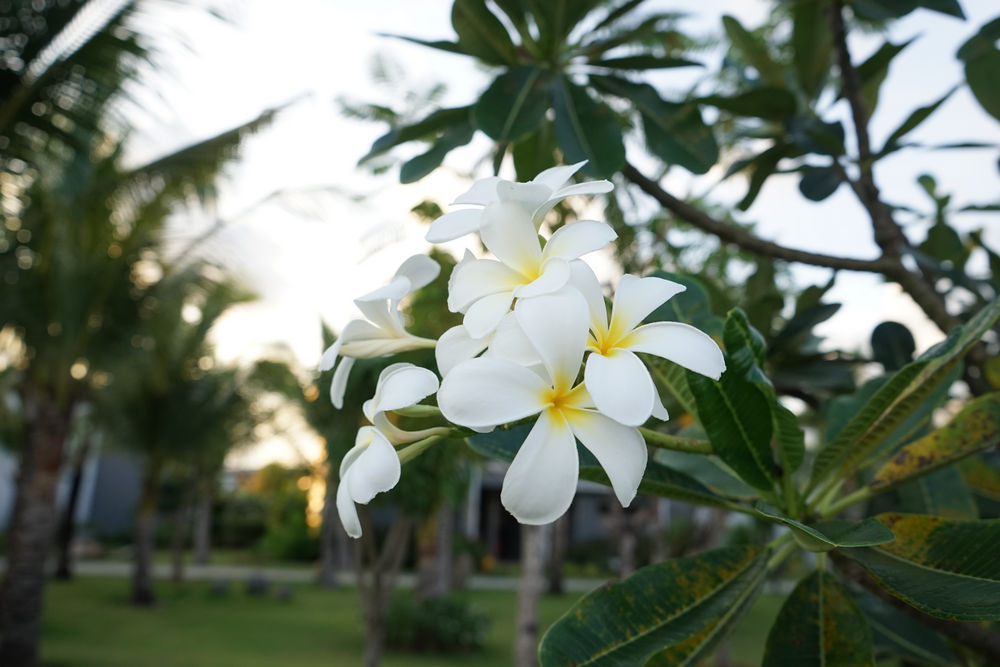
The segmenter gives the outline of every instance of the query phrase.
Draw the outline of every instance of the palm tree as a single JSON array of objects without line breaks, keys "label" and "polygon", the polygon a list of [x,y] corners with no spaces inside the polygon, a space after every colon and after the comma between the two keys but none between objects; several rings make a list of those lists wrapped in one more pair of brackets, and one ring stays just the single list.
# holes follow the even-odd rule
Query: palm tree
[{"label": "palm tree", "polygon": [[55,520],[55,491],[74,407],[109,379],[105,363],[128,344],[139,317],[139,298],[155,281],[142,270],[154,252],[168,213],[192,196],[210,196],[214,179],[245,135],[273,117],[271,111],[245,125],[136,168],[123,167],[120,117],[113,104],[125,84],[133,79],[149,55],[136,28],[137,2],[123,2],[108,13],[107,4],[74,0],[62,3],[17,2],[1,23],[6,69],[0,70],[0,172],[4,187],[0,189],[0,274],[6,282],[0,313],[21,369],[17,389],[23,408],[24,422],[17,494],[7,540],[7,572],[0,593],[0,664],[33,665],[36,661],[44,562]]}]

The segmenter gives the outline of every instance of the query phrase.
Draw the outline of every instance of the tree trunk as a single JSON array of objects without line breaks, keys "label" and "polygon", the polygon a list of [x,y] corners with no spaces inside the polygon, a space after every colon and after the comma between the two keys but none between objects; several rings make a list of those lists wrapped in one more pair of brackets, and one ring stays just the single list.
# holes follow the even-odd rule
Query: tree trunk
[{"label": "tree trunk", "polygon": [[149,606],[155,603],[152,572],[156,530],[156,515],[158,502],[160,470],[161,465],[158,459],[152,456],[146,461],[137,513],[134,539],[132,590],[131,599],[134,605]]},{"label": "tree trunk", "polygon": [[10,667],[31,667],[37,664],[39,630],[45,575],[45,562],[55,523],[55,504],[56,490],[72,413],[72,405],[62,406],[47,392],[29,387],[25,399],[25,409],[27,437],[20,464],[15,504],[7,536],[7,571],[0,592],[0,664]]},{"label": "tree trunk", "polygon": [[537,526],[521,525],[521,570],[518,594],[518,608],[515,634],[514,661],[515,667],[533,667],[537,666],[538,618],[538,605],[543,587],[544,547],[547,526]]},{"label": "tree trunk", "polygon": [[74,539],[76,523],[75,518],[84,469],[90,450],[90,442],[89,437],[85,435],[85,440],[75,457],[71,485],[65,508],[61,518],[57,536],[57,568],[54,576],[57,580],[72,580],[72,544]]},{"label": "tree trunk", "polygon": [[569,511],[552,524],[551,535],[551,546],[548,564],[548,579],[547,592],[551,595],[560,595],[565,592],[564,571],[565,554],[567,549],[570,518]]},{"label": "tree trunk", "polygon": [[180,507],[175,511],[170,542],[171,560],[171,580],[176,583],[182,582],[184,577],[185,553],[188,533],[190,532],[194,507],[194,496],[193,489],[189,489],[184,492]]},{"label": "tree trunk", "polygon": [[451,567],[451,548],[453,531],[451,509],[447,503],[443,503],[436,511],[424,518],[415,531],[416,553],[416,581],[414,594],[417,601],[446,596],[450,591]]},{"label": "tree trunk", "polygon": [[[355,543],[355,572],[358,588],[361,595],[366,629],[365,646],[365,667],[379,667],[385,641],[385,615],[395,587],[397,576],[405,556],[413,521],[407,517],[397,515],[390,527],[380,550],[376,551],[375,542],[375,532],[366,510],[359,511],[364,534]],[[370,568],[370,576],[365,577],[365,564]]]},{"label": "tree trunk", "polygon": [[650,557],[651,563],[658,563],[667,560],[670,556],[670,547],[667,532],[669,524],[670,501],[664,498],[654,499],[653,512],[654,516],[652,530],[650,534],[651,550]]},{"label": "tree trunk", "polygon": [[212,483],[210,479],[201,478],[198,484],[197,496],[194,509],[192,549],[193,553],[193,562],[199,565],[207,565],[210,561],[212,514],[213,497],[212,492]]},{"label": "tree trunk", "polygon": [[337,483],[328,476],[322,519],[319,546],[319,557],[317,577],[317,583],[326,588],[333,588],[337,586],[338,553],[337,532],[343,532],[339,523],[335,502]]}]

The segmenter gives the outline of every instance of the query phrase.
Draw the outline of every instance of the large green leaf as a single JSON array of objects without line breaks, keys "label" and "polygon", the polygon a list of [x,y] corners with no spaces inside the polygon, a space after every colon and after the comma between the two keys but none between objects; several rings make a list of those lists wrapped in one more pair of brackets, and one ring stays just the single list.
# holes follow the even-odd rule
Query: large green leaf
[{"label": "large green leaf", "polygon": [[430,173],[440,165],[447,153],[456,148],[467,144],[471,141],[474,131],[470,124],[466,123],[447,128],[439,139],[434,142],[429,150],[408,160],[401,165],[400,172],[400,183],[410,183],[419,180]]},{"label": "large green leaf", "polygon": [[958,664],[958,659],[943,638],[933,632],[929,632],[927,627],[890,606],[864,590],[855,590],[852,595],[865,616],[873,636],[873,641],[878,652],[889,652],[922,665],[931,665],[949,667]]},{"label": "large green leaf", "polygon": [[627,99],[634,108],[638,110],[642,121],[647,147],[667,164],[677,164],[697,174],[706,173],[718,161],[718,146],[711,130],[704,122],[698,107],[695,103],[678,103],[665,101],[651,85],[632,82],[620,77],[606,76],[591,76],[590,81],[597,89]]},{"label": "large green leaf", "polygon": [[821,167],[803,168],[802,177],[799,183],[799,190],[806,198],[812,201],[821,201],[832,195],[843,182],[842,171],[833,166]]},{"label": "large green leaf", "polygon": [[886,142],[880,154],[884,154],[892,151],[899,147],[899,143],[902,138],[921,124],[949,98],[956,88],[952,88],[936,101],[928,105],[915,109],[899,127],[891,133]]},{"label": "large green leaf", "polygon": [[881,387],[832,442],[821,449],[817,457],[810,485],[815,486],[836,468],[846,472],[863,460],[935,391],[938,385],[960,361],[964,354],[1000,316],[1000,299],[996,299],[984,308],[965,324],[955,328],[945,340],[928,350],[917,359],[903,368]]},{"label": "large green leaf", "polygon": [[868,484],[873,491],[884,491],[910,479],[928,474],[974,453],[1000,443],[1000,393],[993,393],[976,398],[970,402],[945,426],[905,446],[877,472]]},{"label": "large green leaf", "polygon": [[921,477],[912,479],[900,485],[895,491],[895,504],[893,509],[903,512],[918,514],[927,514],[954,520],[974,520],[979,518],[979,510],[971,489],[965,482],[957,468],[953,466],[943,468]]},{"label": "large green leaf", "polygon": [[913,41],[912,39],[901,44],[885,43],[871,56],[857,67],[858,76],[862,84],[862,92],[869,113],[873,112],[877,105],[880,88],[888,73],[890,64],[895,57]]},{"label": "large green leaf", "polygon": [[784,68],[773,59],[768,50],[766,42],[748,31],[733,16],[725,15],[722,19],[724,28],[733,46],[740,54],[746,62],[756,69],[762,80],[771,86],[783,87],[785,83]]},{"label": "large green leaf", "polygon": [[670,665],[674,667],[693,665],[730,629],[751,604],[763,581],[769,552],[756,547],[744,546],[713,550],[694,557],[676,559],[643,568],[624,581],[600,588],[584,597],[546,632],[538,649],[541,667],[589,665]]},{"label": "large green leaf", "polygon": [[1000,79],[1000,50],[995,45],[1000,36],[1000,17],[983,26],[978,33],[965,43],[958,52],[958,57],[964,61],[966,79],[970,88],[982,107],[995,118],[1000,120],[1000,90],[995,82]]},{"label": "large green leaf", "polygon": [[564,77],[557,77],[553,85],[552,93],[555,116],[554,124],[556,140],[568,163],[588,160],[582,171],[597,177],[609,177],[621,169],[625,162],[625,151],[619,119],[608,105],[593,100],[584,88],[575,85]]},{"label": "large green leaf", "polygon": [[752,169],[749,180],[748,190],[745,196],[737,205],[738,209],[745,211],[752,205],[766,180],[776,172],[779,163],[782,158],[795,156],[802,153],[801,149],[793,145],[779,142],[747,161],[744,166]]},{"label": "large green leaf", "polygon": [[496,141],[514,141],[535,130],[544,118],[549,105],[549,88],[544,72],[541,68],[530,66],[518,67],[498,76],[473,107],[472,115],[476,126]]},{"label": "large green leaf", "polygon": [[[639,493],[710,506],[723,507],[727,505],[726,499],[718,495],[706,486],[692,477],[650,459],[639,487]],[[509,429],[498,429],[489,433],[474,435],[467,440],[470,447],[482,455],[509,463],[513,459],[528,433],[530,426],[519,426]],[[610,482],[595,458],[584,448],[578,446],[580,465],[580,478],[610,486]]]},{"label": "large green leaf", "polygon": [[750,502],[756,498],[754,490],[737,477],[729,472],[717,457],[660,448],[657,448],[653,455],[655,461],[677,471],[690,476],[703,484],[714,493],[734,500]]},{"label": "large green leaf", "polygon": [[701,63],[681,58],[650,55],[637,55],[612,58],[605,58],[591,63],[595,66],[626,70],[639,70],[662,69],[697,66],[702,66]]},{"label": "large green leaf", "polygon": [[469,121],[471,106],[439,109],[433,112],[421,120],[412,124],[393,129],[376,140],[367,154],[359,160],[359,164],[404,143],[411,141],[438,135],[446,129],[453,126],[465,124]]},{"label": "large green leaf", "polygon": [[846,554],[864,566],[880,584],[896,597],[930,615],[949,620],[979,621],[1000,619],[1000,535],[1000,520],[976,521],[955,521],[933,516],[890,513],[877,516],[897,537],[894,542],[876,547],[844,550]]},{"label": "large green leaf", "polygon": [[791,42],[797,78],[802,89],[810,98],[814,98],[820,91],[830,71],[832,55],[832,38],[827,15],[830,10],[828,0],[797,0],[790,4],[793,23]]},{"label": "large green leaf", "polygon": [[875,665],[871,633],[864,616],[852,598],[830,573],[815,571],[799,583],[782,606],[768,636],[762,667],[812,666],[867,667]]},{"label": "large green leaf", "polygon": [[458,45],[464,51],[488,63],[498,65],[509,65],[516,62],[515,47],[504,25],[487,7],[485,0],[454,0],[451,17],[452,25],[458,37]]},{"label": "large green leaf", "polygon": [[543,0],[528,2],[532,15],[537,23],[544,42],[552,48],[556,45],[561,44],[583,18],[598,4],[598,0]]},{"label": "large green leaf", "polygon": [[758,513],[769,520],[784,525],[790,529],[796,541],[805,549],[815,552],[826,552],[836,548],[870,546],[884,544],[894,540],[893,533],[875,518],[870,517],[859,522],[835,519],[808,525],[785,516],[778,509],[763,503],[759,503],[754,507]]},{"label": "large green leaf", "polygon": [[987,457],[981,455],[971,457],[960,462],[957,467],[964,481],[973,492],[980,496],[996,501],[1000,501],[1000,468]]},{"label": "large green leaf", "polygon": [[913,336],[905,325],[891,321],[881,323],[874,328],[871,337],[871,346],[874,359],[880,363],[887,372],[897,371],[912,361],[916,346]]},{"label": "large green leaf", "polygon": [[712,95],[699,98],[698,101],[732,113],[737,115],[755,117],[771,120],[781,120],[787,117],[794,115],[797,107],[796,99],[791,92],[783,88],[770,86],[753,89],[733,96]]}]

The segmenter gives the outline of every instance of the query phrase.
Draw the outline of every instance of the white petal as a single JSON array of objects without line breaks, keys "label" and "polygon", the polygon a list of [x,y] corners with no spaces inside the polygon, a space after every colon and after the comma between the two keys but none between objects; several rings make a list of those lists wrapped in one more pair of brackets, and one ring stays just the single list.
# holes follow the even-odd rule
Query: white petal
[{"label": "white petal", "polygon": [[514,314],[510,313],[502,319],[489,344],[487,355],[509,360],[522,366],[541,365],[537,352],[519,325]]},{"label": "white petal", "polygon": [[435,350],[435,355],[438,371],[442,377],[448,374],[458,363],[475,357],[487,347],[489,337],[477,338],[471,338],[464,326],[458,325],[444,332],[438,340]]},{"label": "white petal", "polygon": [[473,184],[470,189],[460,195],[454,200],[453,204],[472,204],[484,206],[498,199],[497,190],[497,184],[503,180],[498,177],[493,176],[480,179]]},{"label": "white petal", "polygon": [[560,257],[569,260],[576,259],[586,254],[602,248],[615,239],[617,235],[611,227],[605,223],[587,220],[566,224],[555,232],[545,245],[543,252],[543,258]]},{"label": "white petal", "polygon": [[509,312],[513,297],[513,292],[503,292],[482,298],[470,306],[466,312],[463,323],[470,336],[479,338],[487,336],[494,331],[505,314]]},{"label": "white petal", "polygon": [[567,390],[575,384],[587,339],[589,327],[589,318],[585,301],[576,291],[565,290],[560,292],[518,301],[514,311],[519,324],[538,353],[557,389]]},{"label": "white petal", "polygon": [[408,443],[425,437],[424,432],[412,432],[401,429],[394,425],[388,418],[384,412],[378,412],[369,418],[372,423],[378,432],[391,443],[396,444]]},{"label": "white petal", "polygon": [[[322,372],[330,370],[335,364],[339,355],[340,349],[343,343],[341,336],[331,345],[325,350],[318,365],[318,369]],[[354,322],[354,321],[348,323],[348,326]]]},{"label": "white petal", "polygon": [[375,429],[371,426],[362,426],[356,435],[355,444],[344,456],[339,467],[339,477],[342,481],[346,475],[348,470],[370,443],[374,435]]},{"label": "white petal", "polygon": [[416,337],[403,331],[399,335],[394,332],[383,333],[380,337],[344,343],[341,352],[343,356],[357,359],[362,358],[374,358],[410,350],[428,348],[433,341]]},{"label": "white petal", "polygon": [[355,504],[350,496],[347,485],[342,481],[338,486],[336,497],[336,504],[340,520],[345,531],[350,537],[356,539],[361,537],[362,533],[362,528]]},{"label": "white petal", "polygon": [[673,322],[656,322],[639,327],[627,337],[627,347],[633,351],[647,353],[662,357],[693,371],[717,380],[725,370],[725,361],[721,350],[712,338],[695,327],[686,324]]},{"label": "white petal", "polygon": [[585,372],[585,384],[599,412],[627,426],[639,426],[648,420],[653,410],[656,390],[648,371],[636,355],[626,350],[611,349],[605,357],[593,351],[587,358]]},{"label": "white petal", "polygon": [[414,405],[438,390],[438,380],[436,375],[430,370],[407,363],[391,365],[381,373],[373,400],[373,412],[382,412],[400,409]]},{"label": "white petal", "polygon": [[591,321],[591,329],[604,333],[608,328],[608,316],[603,291],[599,282],[592,269],[583,260],[577,260],[570,263],[571,272],[570,283],[584,298],[587,303]]},{"label": "white petal", "polygon": [[489,357],[481,357],[463,362],[445,376],[437,395],[438,404],[444,416],[454,424],[476,428],[508,423],[534,414],[541,410],[548,387],[537,375],[528,369],[508,361]]},{"label": "white petal", "polygon": [[530,213],[550,196],[551,191],[547,186],[536,183],[517,183],[506,181],[500,181],[496,187],[499,199],[504,202],[515,202],[520,206],[522,215],[530,218]]},{"label": "white petal", "polygon": [[376,431],[373,436],[371,443],[354,462],[347,471],[346,480],[351,498],[356,502],[366,504],[378,493],[390,490],[399,482],[401,471],[401,465],[396,451],[384,436]]},{"label": "white petal", "polygon": [[672,296],[685,290],[685,286],[672,281],[654,277],[641,278],[626,273],[621,279],[616,290],[612,310],[610,329],[617,336],[623,335],[634,328],[653,311]]},{"label": "white petal", "polygon": [[331,389],[331,402],[337,409],[341,409],[343,406],[344,395],[350,371],[356,360],[351,357],[343,357],[337,367],[332,378]]},{"label": "white petal", "polygon": [[402,263],[395,273],[394,278],[404,277],[410,281],[410,292],[417,290],[427,285],[435,279],[440,273],[440,265],[434,260],[426,255],[418,254],[410,257]]},{"label": "white petal", "polygon": [[542,252],[536,230],[530,219],[523,211],[519,205],[514,203],[502,203],[491,205],[487,210],[486,221],[480,230],[483,243],[498,259],[511,268],[530,278],[534,278],[541,263]]},{"label": "white petal", "polygon": [[583,445],[593,454],[607,474],[615,493],[623,507],[627,507],[635,497],[647,464],[647,447],[639,431],[635,428],[624,426],[612,419],[598,413],[576,410],[567,410],[566,415],[573,432]]},{"label": "white petal", "polygon": [[[387,299],[369,300],[356,299],[355,303],[368,320],[384,332],[381,336],[390,335],[401,335],[405,334],[400,315],[396,307],[396,301]],[[409,283],[407,279],[401,277],[400,282]]]},{"label": "white petal", "polygon": [[651,416],[656,419],[662,421],[669,421],[669,414],[660,397],[658,391],[654,391],[654,407]]},{"label": "white petal", "polygon": [[479,208],[457,210],[447,213],[433,221],[425,237],[429,243],[442,243],[456,239],[479,229],[482,222],[483,209]]},{"label": "white petal", "polygon": [[574,164],[554,167],[545,170],[538,174],[532,181],[532,183],[539,183],[544,185],[550,189],[550,191],[554,191],[562,187],[587,161],[585,160]]},{"label": "white petal", "polygon": [[463,261],[455,267],[449,280],[448,307],[452,312],[464,312],[476,301],[486,296],[500,292],[509,292],[524,282],[524,278],[514,270],[498,261],[490,259],[473,259]]},{"label": "white petal", "polygon": [[514,295],[518,298],[529,298],[558,291],[568,283],[571,273],[569,263],[559,257],[548,260],[544,263],[541,275],[529,284],[518,287],[514,291]]},{"label": "white petal", "polygon": [[509,467],[503,481],[501,492],[501,501],[505,508],[521,523],[533,525],[545,524],[555,520],[567,511],[575,495],[578,477],[578,455],[573,434],[560,412],[546,409],[540,415]]},{"label": "white petal", "polygon": [[365,302],[372,302],[377,303],[385,300],[398,301],[407,295],[412,289],[412,283],[408,277],[396,275],[391,282],[386,285],[355,299],[355,303],[358,304]]},{"label": "white petal", "polygon": [[570,185],[559,189],[552,193],[552,195],[535,210],[532,217],[536,225],[541,223],[547,213],[565,198],[576,195],[603,194],[611,191],[614,187],[612,183],[603,179],[602,181],[593,181]]}]

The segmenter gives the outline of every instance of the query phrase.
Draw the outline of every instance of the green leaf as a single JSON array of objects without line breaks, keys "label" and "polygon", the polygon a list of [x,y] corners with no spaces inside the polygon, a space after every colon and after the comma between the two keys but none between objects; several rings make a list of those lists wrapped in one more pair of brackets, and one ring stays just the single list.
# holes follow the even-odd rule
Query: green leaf
[{"label": "green leaf", "polygon": [[910,480],[900,485],[896,490],[896,509],[903,512],[932,515],[949,519],[964,520],[974,520],[979,518],[979,510],[971,489],[966,485],[957,467],[945,467],[927,475]]},{"label": "green leaf", "polygon": [[699,98],[697,101],[737,115],[755,117],[770,120],[782,120],[795,114],[797,107],[796,99],[792,93],[786,89],[770,86],[758,88],[732,96],[712,95]]},{"label": "green leaf", "polygon": [[549,106],[549,95],[548,84],[541,68],[530,66],[517,67],[498,76],[473,107],[472,114],[473,120],[477,127],[496,141],[515,141],[535,130],[541,123]]},{"label": "green leaf", "polygon": [[888,372],[896,371],[912,361],[916,346],[914,339],[908,328],[897,322],[888,321],[881,323],[874,328],[871,337],[871,344],[874,360],[883,365],[884,369]]},{"label": "green leaf", "polygon": [[592,62],[592,66],[626,70],[641,70],[662,69],[686,67],[702,67],[702,63],[681,58],[649,55],[637,55],[614,58],[608,58]]},{"label": "green leaf", "polygon": [[812,488],[837,467],[846,473],[864,459],[934,392],[936,387],[960,361],[964,354],[1000,316],[1000,299],[996,299],[980,311],[965,324],[955,328],[944,341],[929,349],[916,360],[908,364],[882,386],[833,441],[821,449],[816,460],[811,481]]},{"label": "green leaf", "polygon": [[458,36],[458,45],[463,51],[491,64],[500,65],[508,65],[516,63],[515,47],[504,25],[487,7],[485,0],[454,0],[451,17],[452,26]]},{"label": "green leaf", "polygon": [[832,50],[832,39],[827,16],[829,9],[827,0],[798,0],[790,4],[793,26],[791,44],[794,56],[794,65],[799,84],[809,98],[815,98],[821,90],[831,68]]},{"label": "green leaf", "polygon": [[677,103],[664,101],[654,87],[648,84],[638,84],[619,77],[605,76],[590,76],[591,83],[600,90],[626,99],[640,112],[647,146],[650,151],[669,164],[677,164],[697,174],[705,173],[718,161],[718,146],[711,130],[704,123],[697,105],[690,103]]},{"label": "green leaf", "polygon": [[783,87],[785,83],[783,67],[773,60],[769,52],[766,43],[748,31],[733,16],[725,15],[722,19],[724,28],[734,48],[738,51],[748,64],[755,68],[764,82],[771,86]]},{"label": "green leaf", "polygon": [[529,3],[532,15],[536,21],[543,36],[543,41],[551,47],[562,44],[581,20],[598,5],[597,0],[544,0]]},{"label": "green leaf", "polygon": [[914,661],[918,664],[951,667],[958,663],[957,657],[942,637],[934,633],[928,631],[927,627],[883,602],[870,593],[860,589],[853,592],[854,598],[866,618],[872,632],[874,645],[879,653],[886,652]]},{"label": "green leaf", "polygon": [[907,480],[924,475],[951,464],[972,454],[1000,443],[1000,393],[992,393],[977,398],[968,403],[947,425],[905,446],[877,472],[868,485],[873,491],[880,492],[898,485]]},{"label": "green leaf", "polygon": [[555,81],[552,92],[555,115],[555,137],[567,163],[588,160],[582,171],[596,177],[609,177],[621,169],[625,162],[625,151],[620,123],[613,110],[605,104],[593,101],[585,89],[571,83],[567,78],[559,76]]},{"label": "green leaf", "polygon": [[871,667],[875,665],[871,633],[864,616],[854,601],[832,574],[815,571],[799,583],[784,603],[767,638],[763,667],[810,666]]},{"label": "green leaf", "polygon": [[671,665],[676,667],[694,665],[728,631],[750,606],[763,582],[769,551],[746,546],[713,550],[694,557],[675,559],[642,568],[626,580],[600,588],[585,596],[546,632],[538,649],[541,667],[621,665]]},{"label": "green leaf", "polygon": [[448,128],[429,150],[422,154],[418,155],[403,163],[400,169],[400,183],[411,183],[419,180],[430,173],[439,166],[448,152],[471,141],[474,131],[470,124],[466,124]]},{"label": "green leaf", "polygon": [[887,42],[870,57],[857,67],[857,73],[862,85],[862,92],[869,114],[873,113],[877,105],[880,88],[887,75],[891,61],[914,40],[908,41],[898,45]]},{"label": "green leaf", "polygon": [[929,228],[925,241],[918,247],[921,252],[939,262],[948,262],[947,268],[962,269],[970,254],[958,232],[941,220]]},{"label": "green leaf", "polygon": [[996,556],[1000,548],[1000,520],[974,521],[955,521],[933,516],[888,513],[876,517],[896,535],[896,541],[876,547],[843,550],[867,569],[881,586],[906,603],[930,615],[948,620],[983,621],[1000,619],[1000,559]]},{"label": "green leaf", "polygon": [[448,127],[467,124],[470,116],[471,105],[462,107],[439,109],[416,123],[394,129],[378,138],[373,144],[368,153],[359,160],[360,164],[401,144],[437,135]]},{"label": "green leaf", "polygon": [[697,407],[688,385],[684,368],[661,357],[641,353],[640,357],[650,370],[655,383],[658,388],[668,391],[680,405],[685,412],[697,418]]},{"label": "green leaf", "polygon": [[775,354],[783,352],[795,352],[811,334],[812,328],[832,317],[842,306],[838,303],[818,303],[814,306],[806,307],[803,297],[808,301],[805,291],[797,303],[797,312],[772,338],[769,347],[769,354]]},{"label": "green leaf", "polygon": [[[726,507],[728,501],[692,477],[652,460],[647,463],[647,467],[639,487],[639,493],[697,504],[719,507]],[[490,458],[509,463],[515,456],[530,430],[530,424],[507,429],[500,429],[484,434],[479,434],[468,438],[467,443],[475,451]],[[595,457],[584,448],[578,446],[580,465],[580,478],[610,486],[610,482]]]},{"label": "green leaf", "polygon": [[900,18],[915,10],[918,5],[917,0],[851,0],[850,3],[855,12],[861,17],[869,20],[880,21],[893,18]]},{"label": "green leaf", "polygon": [[831,156],[836,157],[844,154],[844,127],[839,121],[828,123],[815,118],[799,116],[788,120],[786,124],[789,139],[804,152]]},{"label": "green leaf", "polygon": [[819,168],[805,168],[799,184],[799,190],[806,198],[812,201],[821,201],[832,195],[843,182],[842,172],[831,166]]},{"label": "green leaf", "polygon": [[834,519],[821,522],[811,526],[784,516],[778,509],[763,503],[758,503],[754,508],[761,516],[790,528],[795,539],[803,548],[815,552],[826,552],[836,548],[869,546],[885,544],[894,540],[894,534],[872,516],[859,522]]},{"label": "green leaf", "polygon": [[653,455],[655,461],[672,469],[687,475],[703,484],[714,493],[736,501],[745,502],[755,499],[756,495],[754,490],[737,477],[726,470],[717,457],[657,448]]},{"label": "green leaf", "polygon": [[445,40],[427,40],[401,35],[390,33],[377,33],[379,37],[384,37],[398,39],[438,50],[461,55],[475,55],[468,52],[458,43]]},{"label": "green leaf", "polygon": [[538,130],[513,143],[511,151],[518,180],[526,182],[542,171],[553,165],[555,153],[557,149],[550,123],[544,123],[539,126]]},{"label": "green leaf", "polygon": [[961,19],[965,19],[966,17],[958,1],[959,0],[918,0],[917,4],[921,7]]},{"label": "green leaf", "polygon": [[983,456],[974,456],[962,461],[957,467],[964,481],[976,494],[995,501],[1000,501],[1000,469]]},{"label": "green leaf", "polygon": [[794,146],[782,143],[778,143],[751,159],[747,164],[753,168],[750,177],[748,191],[744,197],[737,205],[738,209],[745,211],[752,205],[767,178],[777,171],[778,164],[782,158],[794,156],[799,150]]},{"label": "green leaf", "polygon": [[995,118],[1000,120],[1000,91],[995,83],[1000,77],[1000,51],[994,51],[966,61],[965,66],[966,81],[982,108]]},{"label": "green leaf", "polygon": [[907,134],[916,128],[932,114],[954,93],[957,88],[952,88],[936,101],[928,105],[915,109],[899,127],[891,133],[889,137],[886,141],[880,154],[883,155],[896,149],[899,147],[899,141]]}]

